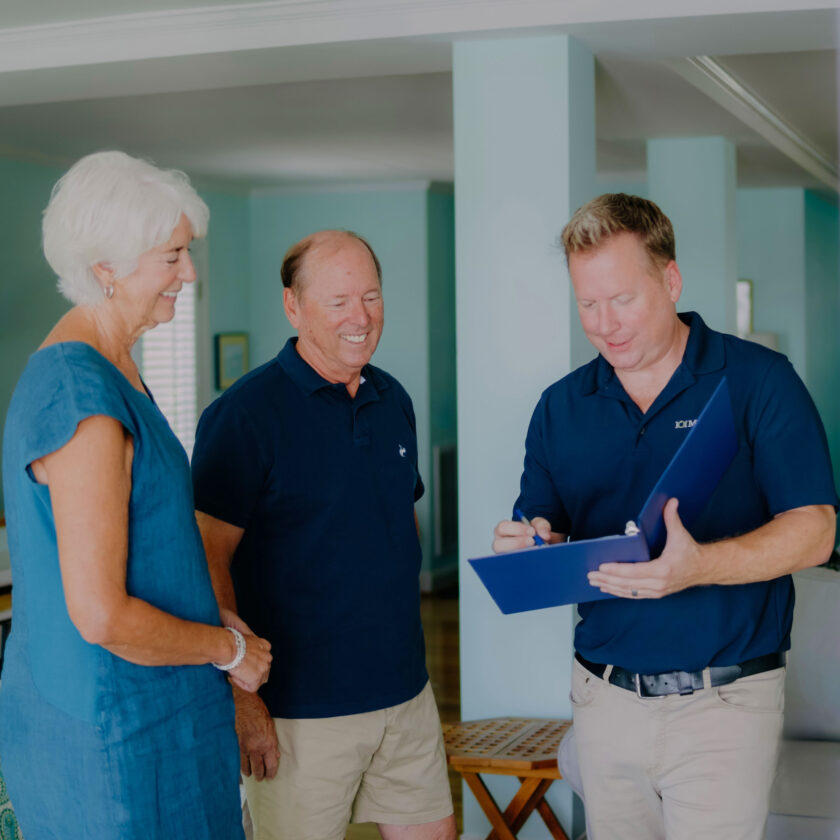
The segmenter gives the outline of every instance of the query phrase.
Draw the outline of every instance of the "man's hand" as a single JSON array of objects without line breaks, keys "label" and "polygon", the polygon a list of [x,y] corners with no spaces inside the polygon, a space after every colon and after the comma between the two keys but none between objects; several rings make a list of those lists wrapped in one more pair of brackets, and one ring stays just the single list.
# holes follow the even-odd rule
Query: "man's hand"
[{"label": "man's hand", "polygon": [[241,771],[244,776],[254,776],[257,781],[261,781],[265,778],[272,779],[277,774],[280,752],[274,723],[265,705],[259,696],[233,687],[236,713],[235,718],[235,726],[240,748]]},{"label": "man's hand", "polygon": [[546,543],[562,541],[562,535],[552,533],[549,521],[544,518],[536,517],[527,525],[521,522],[510,520],[504,520],[498,523],[494,530],[494,539],[492,545],[493,553],[501,553],[523,549],[534,545],[534,535],[538,534]]},{"label": "man's hand", "polygon": [[220,607],[220,618],[224,627],[231,627],[241,632],[245,635],[254,635],[254,633],[244,620],[233,611],[224,607]]},{"label": "man's hand", "polygon": [[672,498],[666,503],[663,514],[667,532],[666,544],[660,557],[648,562],[618,562],[602,564],[597,571],[588,574],[589,583],[602,591],[624,598],[660,598],[687,588],[708,582],[703,579],[704,565],[702,559],[703,547],[696,542],[684,527],[678,514],[678,499]]}]

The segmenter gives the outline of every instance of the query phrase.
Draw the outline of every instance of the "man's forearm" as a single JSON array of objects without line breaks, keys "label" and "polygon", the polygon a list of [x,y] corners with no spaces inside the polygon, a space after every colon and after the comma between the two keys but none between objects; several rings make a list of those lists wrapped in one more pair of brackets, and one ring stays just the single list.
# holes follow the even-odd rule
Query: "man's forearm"
[{"label": "man's forearm", "polygon": [[244,533],[242,529],[214,518],[200,511],[196,511],[196,518],[204,547],[212,585],[219,607],[237,612],[236,596],[230,572],[230,568],[234,555]]},{"label": "man's forearm", "polygon": [[792,509],[776,516],[771,522],[747,534],[713,543],[699,545],[701,561],[698,565],[699,576],[698,585],[718,584],[723,585],[743,584],[774,579],[796,571],[818,565],[826,561],[834,548],[835,530],[835,513],[833,507],[825,505]]}]

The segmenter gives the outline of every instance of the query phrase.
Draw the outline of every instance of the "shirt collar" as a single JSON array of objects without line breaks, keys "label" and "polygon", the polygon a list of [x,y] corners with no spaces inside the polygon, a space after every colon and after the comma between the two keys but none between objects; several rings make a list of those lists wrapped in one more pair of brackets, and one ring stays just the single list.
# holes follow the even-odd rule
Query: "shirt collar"
[{"label": "shirt collar", "polygon": [[[723,335],[709,328],[697,312],[685,312],[677,316],[689,326],[689,334],[681,364],[675,373],[675,377],[685,372],[693,379],[695,375],[708,373],[721,369],[725,363],[725,355]],[[623,391],[613,368],[600,353],[587,367],[582,378],[581,391],[583,395],[590,395],[598,391],[609,394],[613,388]]]},{"label": "shirt collar", "polygon": [[[323,388],[333,388],[336,383],[332,383],[324,378],[301,357],[296,348],[298,337],[291,337],[274,359],[298,387],[308,396]],[[370,389],[376,394],[389,386],[387,379],[381,374],[379,370],[371,365],[366,365],[362,370],[362,379],[358,393]]]}]

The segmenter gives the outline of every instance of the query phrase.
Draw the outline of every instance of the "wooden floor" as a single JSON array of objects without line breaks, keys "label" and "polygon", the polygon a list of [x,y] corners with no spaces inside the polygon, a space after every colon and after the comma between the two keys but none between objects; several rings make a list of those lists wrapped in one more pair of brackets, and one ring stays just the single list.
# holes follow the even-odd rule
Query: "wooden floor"
[{"label": "wooden floor", "polygon": [[[427,655],[427,665],[442,721],[460,721],[459,617],[457,597],[423,596],[421,610],[425,632]],[[459,836],[462,830],[461,782],[459,774],[449,771],[449,778],[452,791]],[[379,840],[379,833],[373,824],[351,825],[346,836],[348,840]]]}]

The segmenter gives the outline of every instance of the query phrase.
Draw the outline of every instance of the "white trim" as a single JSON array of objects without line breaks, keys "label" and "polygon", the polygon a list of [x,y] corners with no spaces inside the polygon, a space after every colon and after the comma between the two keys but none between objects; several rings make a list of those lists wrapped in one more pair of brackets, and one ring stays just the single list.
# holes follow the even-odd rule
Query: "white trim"
[{"label": "white trim", "polygon": [[103,63],[308,44],[505,30],[511,32],[537,27],[755,13],[838,8],[838,0],[681,0],[640,0],[631,7],[609,0],[388,0],[273,0],[267,2],[187,9],[177,9],[101,17],[91,19],[0,29],[0,72]]},{"label": "white trim", "polygon": [[836,192],[840,183],[840,175],[836,164],[828,158],[807,138],[801,134],[778,114],[751,89],[709,56],[698,56],[671,61],[670,65],[683,77],[751,128],[789,158]]}]

